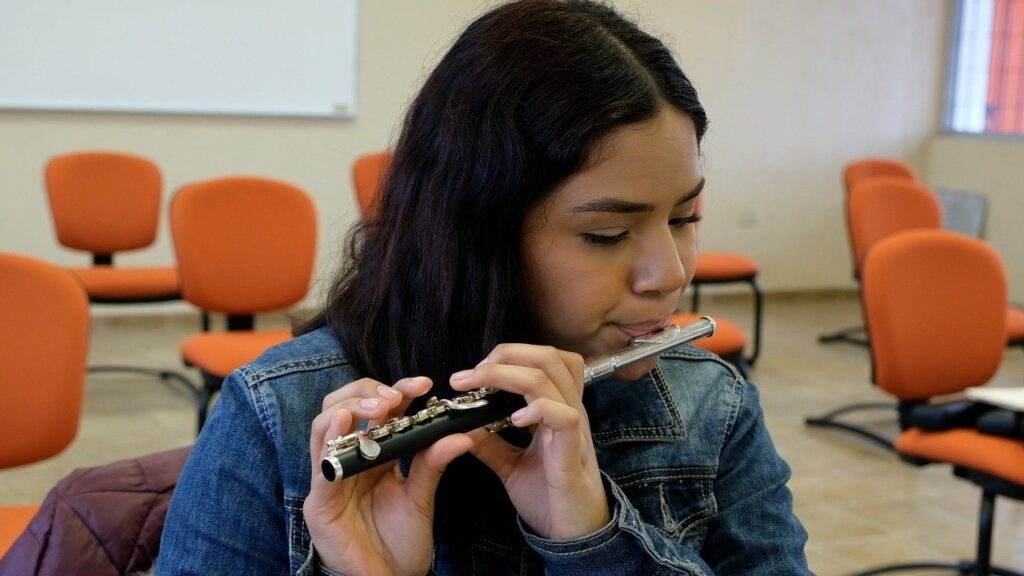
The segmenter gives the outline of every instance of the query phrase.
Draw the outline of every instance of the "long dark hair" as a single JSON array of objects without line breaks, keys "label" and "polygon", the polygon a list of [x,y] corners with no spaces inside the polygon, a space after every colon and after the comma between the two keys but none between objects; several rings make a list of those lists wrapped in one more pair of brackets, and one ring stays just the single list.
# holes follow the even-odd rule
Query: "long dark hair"
[{"label": "long dark hair", "polygon": [[350,233],[348,259],[331,290],[327,306],[302,331],[330,325],[359,371],[388,384],[404,376],[424,375],[432,377],[443,395],[451,372],[473,366],[501,341],[535,341],[525,288],[521,240],[526,212],[584,164],[597,144],[617,127],[651,119],[667,104],[691,116],[700,142],[708,122],[695,90],[665,46],[607,6],[588,1],[524,0],[499,6],[472,22],[433,70],[408,111],[377,206],[379,217]]}]

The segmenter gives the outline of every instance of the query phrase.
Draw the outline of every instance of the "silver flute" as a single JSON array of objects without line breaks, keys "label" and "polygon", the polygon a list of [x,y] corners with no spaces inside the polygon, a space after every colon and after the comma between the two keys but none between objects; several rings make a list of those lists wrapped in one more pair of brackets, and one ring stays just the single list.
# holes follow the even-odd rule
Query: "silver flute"
[{"label": "silver flute", "polygon": [[[451,399],[430,398],[423,409],[399,418],[393,418],[381,425],[343,435],[327,442],[327,456],[321,460],[321,469],[325,478],[331,482],[352,476],[369,469],[419,451],[450,434],[468,432],[482,426],[493,432],[507,426],[509,414],[525,405],[523,397],[488,387],[484,387]],[[671,325],[658,332],[633,338],[625,348],[610,354],[588,359],[584,369],[584,386],[608,378],[619,370],[684,343],[714,334],[716,327],[715,321],[709,317],[703,317],[695,322],[684,326]]]}]

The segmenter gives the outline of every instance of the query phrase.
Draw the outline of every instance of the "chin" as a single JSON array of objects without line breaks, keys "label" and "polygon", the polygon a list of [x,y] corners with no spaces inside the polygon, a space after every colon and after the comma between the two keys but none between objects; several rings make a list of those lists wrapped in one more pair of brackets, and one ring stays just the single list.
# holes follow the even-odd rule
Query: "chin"
[{"label": "chin", "polygon": [[656,356],[630,365],[615,372],[614,377],[619,380],[628,381],[639,379],[644,376],[654,368],[660,358]]}]

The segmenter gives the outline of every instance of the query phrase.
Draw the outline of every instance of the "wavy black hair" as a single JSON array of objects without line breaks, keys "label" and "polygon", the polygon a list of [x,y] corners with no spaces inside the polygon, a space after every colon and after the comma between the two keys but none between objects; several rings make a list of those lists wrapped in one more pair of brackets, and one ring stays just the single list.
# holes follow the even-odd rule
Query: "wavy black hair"
[{"label": "wavy black hair", "polygon": [[693,86],[665,45],[606,5],[584,0],[524,0],[499,6],[473,21],[439,62],[410,106],[379,199],[376,221],[365,222],[350,234],[347,260],[331,289],[327,305],[301,332],[330,325],[360,373],[387,383],[415,374],[429,376],[438,384],[436,392],[445,395],[450,373],[473,366],[497,344],[506,341],[534,342],[536,338],[526,293],[521,243],[526,212],[582,167],[597,145],[616,128],[654,118],[667,105],[691,117],[699,143],[707,128],[707,118]]}]

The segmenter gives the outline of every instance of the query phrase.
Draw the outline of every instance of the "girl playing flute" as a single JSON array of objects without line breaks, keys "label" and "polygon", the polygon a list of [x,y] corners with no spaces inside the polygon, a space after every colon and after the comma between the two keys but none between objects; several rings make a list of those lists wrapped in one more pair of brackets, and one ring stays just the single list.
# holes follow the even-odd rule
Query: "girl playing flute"
[{"label": "girl playing flute", "polygon": [[[756,389],[725,362],[687,345],[621,370],[614,379],[583,388],[584,358],[608,353],[666,326],[694,271],[697,247],[695,201],[706,190],[699,149],[709,123],[693,85],[664,45],[606,5],[582,0],[525,0],[498,6],[471,22],[426,80],[407,113],[373,218],[351,235],[347,260],[321,313],[293,340],[269,351],[225,380],[221,398],[189,458],[170,507],[158,562],[158,574],[341,574],[345,575],[582,574],[808,574],[803,548],[807,535],[792,512],[788,467],[777,454],[766,430]],[[416,409],[429,394],[450,398],[486,386],[523,396],[526,406],[511,416],[512,427],[494,435],[481,430],[446,437],[412,457],[330,484],[319,472],[327,441]]]}]

